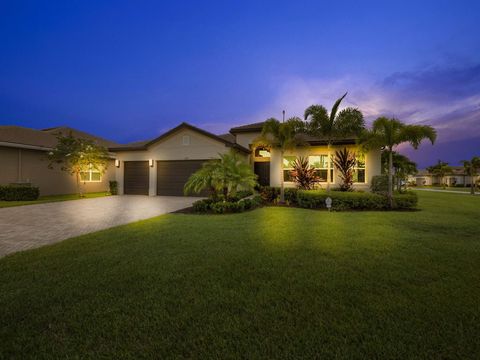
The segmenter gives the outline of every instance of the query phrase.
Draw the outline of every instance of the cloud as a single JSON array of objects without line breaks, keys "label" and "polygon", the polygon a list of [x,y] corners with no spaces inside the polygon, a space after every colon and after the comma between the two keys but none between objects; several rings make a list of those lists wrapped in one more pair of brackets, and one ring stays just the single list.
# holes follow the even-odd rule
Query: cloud
[{"label": "cloud", "polygon": [[456,140],[474,134],[480,135],[480,65],[471,66],[443,69],[436,67],[414,72],[396,73],[379,80],[355,76],[347,76],[336,79],[305,79],[297,77],[288,77],[275,80],[277,95],[267,107],[252,115],[252,123],[273,116],[280,118],[282,109],[287,110],[287,116],[302,116],[305,108],[312,104],[322,104],[329,108],[346,90],[349,94],[342,105],[358,107],[369,122],[379,116],[394,116],[408,123],[430,124],[439,131],[439,142]]}]

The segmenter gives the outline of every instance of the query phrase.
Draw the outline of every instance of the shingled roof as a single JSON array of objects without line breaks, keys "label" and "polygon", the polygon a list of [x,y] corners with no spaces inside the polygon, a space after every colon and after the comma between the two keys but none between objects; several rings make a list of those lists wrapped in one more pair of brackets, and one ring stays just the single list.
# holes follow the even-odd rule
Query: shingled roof
[{"label": "shingled roof", "polygon": [[41,150],[49,150],[55,147],[57,143],[56,135],[60,133],[67,136],[70,132],[76,137],[91,140],[99,145],[107,147],[113,146],[117,146],[118,144],[114,142],[86,133],[82,131],[67,127],[59,127],[40,130],[17,126],[0,126],[0,143],[6,146],[30,148]]}]

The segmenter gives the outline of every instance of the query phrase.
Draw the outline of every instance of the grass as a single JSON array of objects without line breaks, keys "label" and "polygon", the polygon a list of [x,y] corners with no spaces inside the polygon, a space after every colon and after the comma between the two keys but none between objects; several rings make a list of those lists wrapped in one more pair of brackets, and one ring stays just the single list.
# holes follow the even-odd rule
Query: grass
[{"label": "grass", "polygon": [[241,214],[219,216],[172,214],[68,240],[55,245],[12,255],[0,260],[0,358],[235,358],[346,358],[350,359],[395,358],[478,358],[480,354],[480,243],[479,233],[480,198],[441,193],[418,192],[421,211],[405,212],[329,212],[287,208],[264,208]]},{"label": "grass", "polygon": [[455,191],[461,192],[465,192],[469,193],[470,191],[470,187],[450,187],[432,186],[421,186],[417,187],[413,187],[410,189],[417,189],[415,188],[422,189],[422,188],[425,189],[440,190]]},{"label": "grass", "polygon": [[33,201],[4,201],[0,200],[0,208],[28,205],[46,203],[63,201],[74,200],[79,200],[87,198],[94,198],[98,197],[109,196],[109,192],[94,192],[92,193],[85,193],[83,197],[81,197],[77,194],[52,195],[48,196],[42,196],[38,199]]}]

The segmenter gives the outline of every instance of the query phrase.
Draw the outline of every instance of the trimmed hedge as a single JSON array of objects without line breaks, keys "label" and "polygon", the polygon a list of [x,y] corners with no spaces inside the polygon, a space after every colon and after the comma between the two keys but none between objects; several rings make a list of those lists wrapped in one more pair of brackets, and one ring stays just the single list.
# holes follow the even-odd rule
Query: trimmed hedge
[{"label": "trimmed hedge", "polygon": [[116,181],[109,181],[109,186],[110,194],[113,195],[118,195],[118,182]]},{"label": "trimmed hedge", "polygon": [[216,214],[237,213],[253,209],[261,205],[262,201],[259,195],[252,198],[244,198],[237,201],[220,201],[210,198],[199,200],[193,203],[193,211],[197,213],[212,213]]},{"label": "trimmed hedge", "polygon": [[8,185],[4,186],[0,186],[0,200],[7,201],[33,201],[38,199],[40,194],[38,187],[25,186],[13,185]]},{"label": "trimmed hedge", "polygon": [[[264,203],[273,203],[279,200],[280,194],[280,187],[274,187],[264,186],[259,189],[260,195]],[[285,201],[291,204],[296,204],[297,199],[297,195],[298,189],[296,188],[284,188]]]},{"label": "trimmed hedge", "polygon": [[[299,190],[297,194],[297,204],[299,207],[316,209],[326,209],[325,200],[329,196],[332,200],[332,210],[340,211],[343,210],[384,210],[389,208],[387,197],[375,193],[359,192],[328,192],[316,190],[310,191]],[[417,196],[414,192],[401,193],[394,194],[393,209],[412,209],[416,207],[418,200]]]}]

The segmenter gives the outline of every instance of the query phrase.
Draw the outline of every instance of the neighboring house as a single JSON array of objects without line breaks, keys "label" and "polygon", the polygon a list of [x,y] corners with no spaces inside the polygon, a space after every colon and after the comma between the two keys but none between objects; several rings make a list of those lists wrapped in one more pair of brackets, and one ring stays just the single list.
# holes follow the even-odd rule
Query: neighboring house
[{"label": "neighboring house", "polygon": [[[465,173],[465,170],[463,166],[452,166],[452,172],[444,176],[443,181],[447,186],[471,186],[471,177]],[[434,175],[430,173],[425,169],[420,169],[417,174],[409,176],[408,182],[417,186],[436,186],[434,185],[442,186],[442,177]],[[475,177],[476,182],[480,181],[480,175]]]},{"label": "neighboring house", "polygon": [[[38,130],[16,126],[0,126],[0,185],[13,184],[31,184],[40,188],[41,195],[62,194],[76,193],[76,181],[74,176],[61,170],[59,166],[49,170],[48,166],[47,153],[57,144],[56,133],[67,135],[71,132],[76,137],[90,139],[103,146],[107,147],[116,146],[116,143],[67,127],[61,127]],[[96,192],[109,190],[109,180],[114,180],[115,176],[113,154],[111,164],[105,174],[101,175],[97,172],[91,171],[81,174],[85,192]]]},{"label": "neighboring house", "polygon": [[[86,191],[99,191],[108,189],[108,180],[118,180],[119,194],[156,195],[183,196],[183,186],[191,174],[200,168],[205,161],[217,158],[219,154],[227,152],[234,149],[249,162],[257,175],[261,185],[280,186],[282,172],[287,186],[295,186],[290,177],[291,163],[298,156],[308,157],[310,164],[315,167],[321,180],[320,186],[325,187],[327,172],[327,142],[322,138],[304,137],[309,146],[300,147],[285,154],[285,158],[281,160],[279,150],[254,146],[255,140],[261,133],[263,122],[231,128],[230,134],[216,135],[186,123],[181,124],[158,137],[151,140],[122,145],[96,138],[99,142],[104,141],[103,145],[108,147],[115,160],[93,190],[93,183],[86,183]],[[40,144],[40,149],[36,148],[36,159],[22,165],[22,174],[17,175],[17,169],[14,165],[18,162],[16,152],[2,156],[3,147],[2,143],[4,128],[0,127],[0,155],[14,163],[4,172],[8,172],[8,176],[0,176],[0,183],[29,182],[40,187],[41,194],[74,192],[74,188],[67,184],[71,180],[65,178],[65,174],[47,169],[47,163],[41,160],[47,150],[54,146],[56,140],[51,134],[56,132],[52,129],[38,131],[30,129],[24,130],[52,136]],[[354,138],[347,138],[335,141],[331,148],[332,156],[336,150],[346,147],[356,152],[359,161],[355,169],[354,188],[368,190],[372,177],[381,173],[381,150],[368,151],[365,155],[359,149]],[[333,188],[341,183],[338,172],[331,163],[331,181]],[[25,176],[25,169],[30,167],[41,168],[41,176]],[[19,150],[11,143],[24,144],[39,147],[38,143],[33,145],[26,141],[16,141],[14,137],[9,140],[9,149]],[[53,179],[57,184],[55,191],[48,183],[48,179]]]}]

